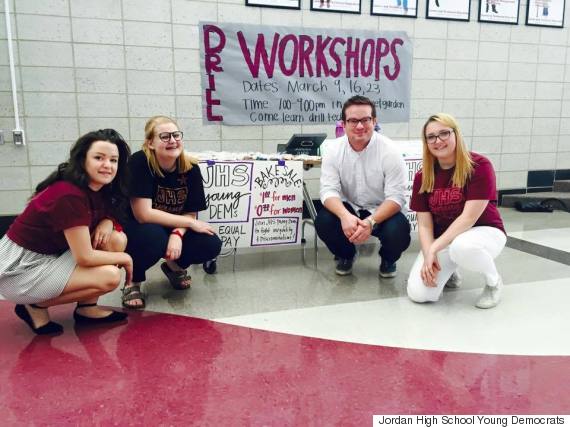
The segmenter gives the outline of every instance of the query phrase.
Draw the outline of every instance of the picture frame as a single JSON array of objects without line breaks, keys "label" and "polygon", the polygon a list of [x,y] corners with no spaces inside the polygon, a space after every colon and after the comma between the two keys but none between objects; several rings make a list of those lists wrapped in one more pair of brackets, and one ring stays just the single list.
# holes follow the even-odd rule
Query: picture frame
[{"label": "picture frame", "polygon": [[526,19],[525,24],[528,26],[533,26],[557,28],[564,28],[565,0],[528,0],[526,14]]},{"label": "picture frame", "polygon": [[435,19],[459,21],[470,21],[471,1],[469,0],[426,0],[426,19]]},{"label": "picture frame", "polygon": [[511,0],[507,1],[499,0],[479,0],[478,22],[483,22],[517,25],[519,20],[520,0]]},{"label": "picture frame", "polygon": [[264,7],[286,9],[293,9],[300,10],[301,6],[301,0],[246,0],[246,6]]},{"label": "picture frame", "polygon": [[417,18],[418,0],[371,0],[371,15],[384,16],[389,16],[411,18]]},{"label": "picture frame", "polygon": [[311,0],[310,11],[329,12],[337,12],[346,13],[361,14],[361,4],[362,0]]}]

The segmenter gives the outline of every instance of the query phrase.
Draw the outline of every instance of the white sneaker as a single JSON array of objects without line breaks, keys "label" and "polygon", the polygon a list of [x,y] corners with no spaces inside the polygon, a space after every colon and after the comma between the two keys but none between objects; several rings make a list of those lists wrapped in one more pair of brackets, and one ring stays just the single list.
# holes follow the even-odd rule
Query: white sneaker
[{"label": "white sneaker", "polygon": [[501,277],[499,277],[499,280],[495,286],[486,285],[481,295],[475,305],[477,308],[484,309],[492,308],[496,306],[500,301],[503,286],[503,282]]},{"label": "white sneaker", "polygon": [[462,277],[458,271],[455,271],[448,280],[445,285],[445,288],[450,289],[455,289],[459,288],[462,282]]}]

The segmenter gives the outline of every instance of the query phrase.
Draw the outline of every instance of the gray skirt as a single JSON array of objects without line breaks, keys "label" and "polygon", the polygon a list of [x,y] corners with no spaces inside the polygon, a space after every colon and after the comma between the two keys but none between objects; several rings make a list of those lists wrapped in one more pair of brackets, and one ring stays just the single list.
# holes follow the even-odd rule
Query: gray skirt
[{"label": "gray skirt", "polygon": [[21,304],[28,304],[39,303],[60,296],[76,266],[76,262],[69,250],[60,255],[49,255],[41,254],[22,248],[5,236],[0,241],[0,294],[6,299]]}]

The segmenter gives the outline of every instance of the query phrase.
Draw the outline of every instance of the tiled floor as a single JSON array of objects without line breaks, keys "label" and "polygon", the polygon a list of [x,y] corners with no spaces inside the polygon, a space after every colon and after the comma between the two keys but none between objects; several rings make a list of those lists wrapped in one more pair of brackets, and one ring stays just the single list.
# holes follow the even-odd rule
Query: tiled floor
[{"label": "tiled floor", "polygon": [[[190,292],[172,291],[157,267],[151,271],[146,312],[131,314],[128,323],[109,329],[74,329],[70,306],[53,309],[52,317],[63,324],[66,332],[57,338],[33,337],[25,325],[11,313],[12,303],[0,302],[0,412],[9,425],[141,424],[248,425],[367,425],[375,413],[563,413],[570,407],[570,386],[565,378],[570,372],[570,314],[565,305],[570,298],[570,266],[506,247],[496,262],[506,285],[502,303],[492,311],[473,308],[484,279],[465,270],[462,288],[447,292],[439,303],[420,305],[412,303],[405,296],[405,279],[418,250],[417,239],[398,264],[399,277],[389,280],[378,278],[376,246],[363,246],[352,277],[335,276],[334,263],[326,248],[319,249],[317,266],[311,250],[307,250],[304,263],[299,247],[288,250],[242,251],[236,258],[236,271],[231,257],[219,259],[217,275],[207,275],[198,267],[191,269],[195,281]],[[509,232],[521,238],[541,239],[541,244],[567,245],[570,219],[566,212],[521,214],[511,210],[501,210]],[[118,291],[101,300],[108,305],[121,306]]]},{"label": "tiled floor", "polygon": [[519,239],[567,252],[570,252],[570,228],[562,228],[564,229],[552,228],[554,229],[531,230],[527,230],[516,232],[512,232],[510,235]]}]

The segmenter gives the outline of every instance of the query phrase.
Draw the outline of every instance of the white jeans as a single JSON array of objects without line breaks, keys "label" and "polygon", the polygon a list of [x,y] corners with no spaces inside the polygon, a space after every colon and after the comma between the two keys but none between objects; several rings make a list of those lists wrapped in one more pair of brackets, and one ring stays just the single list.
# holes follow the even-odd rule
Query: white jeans
[{"label": "white jeans", "polygon": [[441,269],[437,275],[437,287],[429,287],[424,284],[421,278],[421,269],[425,260],[421,250],[411,270],[407,286],[407,292],[410,299],[416,302],[438,301],[446,283],[459,266],[466,269],[484,274],[486,279],[486,283],[492,286],[496,284],[500,277],[495,265],[494,260],[501,252],[506,243],[506,236],[502,231],[494,227],[484,226],[478,226],[470,229],[456,237],[449,246],[440,251],[437,256]]}]

